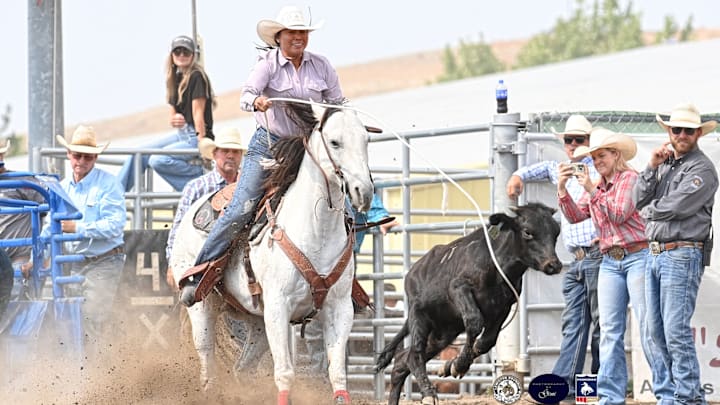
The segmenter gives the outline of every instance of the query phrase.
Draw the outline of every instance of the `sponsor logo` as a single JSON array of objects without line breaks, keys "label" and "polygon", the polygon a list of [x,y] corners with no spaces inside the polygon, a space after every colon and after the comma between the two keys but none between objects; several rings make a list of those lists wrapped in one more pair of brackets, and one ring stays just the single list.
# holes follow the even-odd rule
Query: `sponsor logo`
[{"label": "sponsor logo", "polygon": [[575,385],[576,383],[576,404],[598,404],[597,381],[597,375],[587,374],[589,375],[576,375]]},{"label": "sponsor logo", "polygon": [[518,378],[512,375],[502,375],[496,379],[493,384],[493,395],[496,401],[507,405],[515,403],[520,399],[522,392],[522,387]]},{"label": "sponsor logo", "polygon": [[535,377],[530,383],[528,387],[528,393],[534,400],[542,404],[552,404],[560,402],[568,395],[569,387],[566,381],[558,375],[552,374],[543,374]]}]

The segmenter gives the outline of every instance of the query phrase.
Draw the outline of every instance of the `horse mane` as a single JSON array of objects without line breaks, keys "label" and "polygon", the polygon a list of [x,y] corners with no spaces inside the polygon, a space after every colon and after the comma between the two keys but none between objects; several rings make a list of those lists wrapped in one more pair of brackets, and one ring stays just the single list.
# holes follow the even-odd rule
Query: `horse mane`
[{"label": "horse mane", "polygon": [[296,179],[300,165],[305,155],[304,140],[309,137],[318,125],[323,126],[334,112],[341,111],[337,108],[327,108],[320,121],[316,118],[311,105],[302,103],[289,103],[283,102],[282,107],[286,112],[290,120],[300,128],[300,134],[281,138],[272,146],[271,151],[276,164],[270,168],[271,172],[264,182],[263,187],[266,194],[272,192],[281,197]]}]

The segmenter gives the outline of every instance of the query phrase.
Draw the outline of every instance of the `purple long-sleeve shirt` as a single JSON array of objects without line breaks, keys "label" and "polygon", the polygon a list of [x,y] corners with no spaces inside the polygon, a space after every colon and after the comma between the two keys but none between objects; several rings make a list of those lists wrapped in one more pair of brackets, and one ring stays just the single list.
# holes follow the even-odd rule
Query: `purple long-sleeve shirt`
[{"label": "purple long-sleeve shirt", "polygon": [[[253,102],[258,96],[263,95],[270,98],[277,97],[294,98],[318,102],[341,103],[344,99],[336,72],[326,57],[305,51],[300,67],[297,71],[291,62],[283,56],[279,49],[275,48],[260,56],[243,88],[241,98],[241,108],[246,111],[254,112]],[[264,112],[255,111],[255,118],[258,125],[264,127],[269,126],[269,131],[281,137],[298,134],[298,128],[288,117],[282,109],[276,104],[267,110],[267,124]]]}]

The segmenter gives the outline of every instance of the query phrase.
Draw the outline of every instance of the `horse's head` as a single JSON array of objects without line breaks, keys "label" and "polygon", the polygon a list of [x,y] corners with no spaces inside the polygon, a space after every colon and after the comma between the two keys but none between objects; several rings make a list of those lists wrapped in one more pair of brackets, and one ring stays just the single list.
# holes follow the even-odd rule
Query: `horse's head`
[{"label": "horse's head", "polygon": [[362,211],[369,209],[373,194],[373,185],[368,164],[368,131],[354,111],[345,109],[314,107],[314,111],[319,120],[320,124],[316,131],[311,135],[310,146],[329,180],[336,181],[338,185],[347,187],[347,193],[354,207]]}]

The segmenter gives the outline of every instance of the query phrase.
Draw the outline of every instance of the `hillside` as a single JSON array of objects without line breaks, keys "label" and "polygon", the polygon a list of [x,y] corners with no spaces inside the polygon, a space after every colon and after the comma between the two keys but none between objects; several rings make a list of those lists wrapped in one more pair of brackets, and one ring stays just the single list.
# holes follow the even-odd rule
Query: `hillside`
[{"label": "hillside", "polygon": [[[424,86],[434,82],[443,73],[442,50],[434,50],[394,57],[348,66],[342,66],[337,69],[345,96],[351,100],[368,95]],[[102,141],[120,137],[125,137],[165,131],[170,132],[167,108],[164,104],[142,112],[91,123],[103,137]],[[240,89],[217,95],[217,106],[214,112],[215,122],[234,119],[250,115],[239,109]],[[491,44],[494,53],[507,66],[513,65],[521,48],[528,40],[501,41]],[[720,37],[720,29],[699,29],[695,31],[694,40],[704,40]],[[650,44],[654,41],[655,33],[649,32],[644,35],[645,43]]]}]

